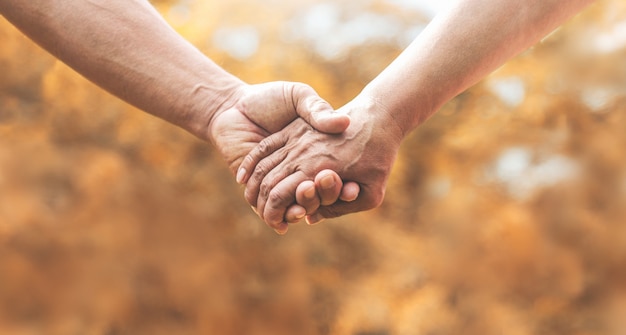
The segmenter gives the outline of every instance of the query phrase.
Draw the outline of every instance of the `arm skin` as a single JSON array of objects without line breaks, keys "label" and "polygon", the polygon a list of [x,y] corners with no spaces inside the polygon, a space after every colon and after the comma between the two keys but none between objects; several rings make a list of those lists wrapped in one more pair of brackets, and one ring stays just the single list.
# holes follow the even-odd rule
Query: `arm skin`
[{"label": "arm skin", "polygon": [[[104,89],[144,111],[177,125],[203,140],[211,141],[220,151],[234,173],[246,153],[267,136],[280,129],[299,116],[304,118],[318,130],[332,133],[342,132],[350,122],[348,116],[332,113],[332,107],[318,96],[312,88],[300,83],[278,82],[256,85],[248,85],[218,66],[175,32],[146,0],[0,0],[0,13],[27,36],[78,72]],[[289,212],[292,217],[302,217],[307,210],[293,205]],[[335,200],[341,189],[339,184],[330,195]],[[313,196],[313,206],[321,201],[317,196]]]},{"label": "arm skin", "polygon": [[[297,119],[290,126],[290,133],[285,130],[267,138],[245,158],[242,167],[246,171],[254,171],[241,180],[247,182],[246,200],[257,206],[262,217],[271,226],[277,224],[297,185],[322,169],[331,169],[338,172],[343,179],[358,182],[363,190],[355,202],[347,203],[339,201],[335,205],[320,208],[317,213],[307,218],[311,222],[378,207],[383,199],[387,178],[403,138],[451,99],[503,64],[507,60],[529,47],[593,1],[591,0],[461,0],[439,14],[407,48],[352,101],[339,110],[351,116],[351,125],[343,135],[319,134]],[[301,137],[294,136],[300,130]]]}]

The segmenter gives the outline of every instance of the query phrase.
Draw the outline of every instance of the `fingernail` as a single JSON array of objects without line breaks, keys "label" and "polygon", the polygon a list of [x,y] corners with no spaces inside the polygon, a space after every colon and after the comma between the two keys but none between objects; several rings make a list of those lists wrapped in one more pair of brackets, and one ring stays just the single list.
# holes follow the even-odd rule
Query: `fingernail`
[{"label": "fingernail", "polygon": [[324,220],[323,216],[318,213],[316,213],[306,217],[306,221],[308,225],[314,225],[319,223],[323,221]]},{"label": "fingernail", "polygon": [[245,176],[246,175],[246,171],[245,168],[240,168],[237,173],[236,178],[237,183],[242,184]]},{"label": "fingernail", "polygon": [[304,194],[303,194],[306,199],[313,199],[315,196],[315,188],[316,187],[312,186],[310,187],[304,191]]},{"label": "fingernail", "polygon": [[260,216],[257,210],[254,206],[251,206],[252,211],[255,213],[255,214]]},{"label": "fingernail", "polygon": [[304,208],[300,207],[301,208],[298,208],[297,214],[294,216],[299,220],[305,217],[306,215],[306,210]]},{"label": "fingernail", "polygon": [[320,184],[323,189],[330,189],[334,188],[336,184],[334,179],[332,175],[327,175],[320,180]]}]

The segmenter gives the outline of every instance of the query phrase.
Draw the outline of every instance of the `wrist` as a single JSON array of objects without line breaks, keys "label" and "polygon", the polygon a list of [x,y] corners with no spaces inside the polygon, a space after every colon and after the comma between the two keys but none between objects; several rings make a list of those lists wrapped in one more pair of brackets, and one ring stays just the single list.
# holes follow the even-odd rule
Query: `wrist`
[{"label": "wrist", "polygon": [[400,143],[413,128],[406,120],[402,118],[403,115],[398,110],[394,110],[385,100],[376,95],[364,90],[354,100],[359,102],[359,104],[363,106],[361,109],[367,112],[371,122],[387,129],[388,134],[394,134]]},{"label": "wrist", "polygon": [[429,68],[422,64],[421,58],[413,59],[412,55],[419,55],[419,46],[413,42],[409,48],[365,87],[360,94],[369,97],[381,105],[402,131],[402,137],[406,136],[414,129],[423,123],[445,103],[454,92],[455,85],[437,85],[440,81],[429,72]]},{"label": "wrist", "polygon": [[249,85],[234,77],[230,80],[216,84],[212,84],[200,83],[194,86],[193,90],[189,95],[187,112],[189,112],[189,117],[185,118],[181,127],[185,129],[197,137],[205,141],[214,142],[213,135],[211,130],[215,119],[225,111],[231,108],[238,102],[244,91]]}]

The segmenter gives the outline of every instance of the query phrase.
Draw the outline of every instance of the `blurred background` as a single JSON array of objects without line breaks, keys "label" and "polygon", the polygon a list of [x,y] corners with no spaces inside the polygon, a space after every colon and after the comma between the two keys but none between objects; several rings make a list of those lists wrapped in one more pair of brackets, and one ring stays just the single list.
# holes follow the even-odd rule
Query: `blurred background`
[{"label": "blurred background", "polygon": [[[626,334],[626,285],[626,1],[600,1],[450,103],[406,140],[391,177],[385,201],[380,209],[326,221],[318,226],[295,225],[285,237],[278,236],[251,213],[238,186],[215,149],[181,130],[126,105],[91,84],[26,39],[2,18],[0,25],[0,334],[330,334],[363,335],[447,334]],[[346,103],[397,55],[449,1],[357,0],[335,1],[303,0],[185,0],[153,2],[174,28],[224,68],[252,84],[279,79],[309,83],[336,108]]]}]

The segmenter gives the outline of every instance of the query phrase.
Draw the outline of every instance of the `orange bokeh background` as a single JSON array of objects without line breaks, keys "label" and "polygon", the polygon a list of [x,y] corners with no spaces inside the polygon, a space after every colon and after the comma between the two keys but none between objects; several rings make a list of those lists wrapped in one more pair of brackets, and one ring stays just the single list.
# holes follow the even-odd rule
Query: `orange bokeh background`
[{"label": "orange bokeh background", "polygon": [[[623,334],[626,330],[626,119],[626,39],[623,34],[626,4],[619,0],[599,1],[530,50],[523,53],[447,105],[405,141],[390,180],[384,205],[379,209],[327,221],[317,226],[296,225],[281,238],[254,216],[217,151],[183,131],[131,107],[100,90],[33,44],[6,21],[0,20],[0,316],[0,334],[304,334],[389,335],[420,334]],[[336,107],[343,105],[392,60],[431,17],[391,1],[345,1],[335,4],[312,1],[154,1],[173,27],[224,68],[252,84],[276,79],[307,82]]]}]

